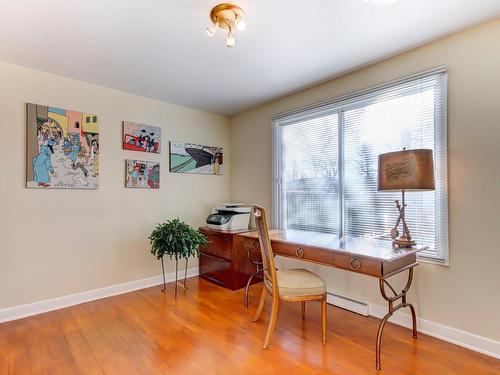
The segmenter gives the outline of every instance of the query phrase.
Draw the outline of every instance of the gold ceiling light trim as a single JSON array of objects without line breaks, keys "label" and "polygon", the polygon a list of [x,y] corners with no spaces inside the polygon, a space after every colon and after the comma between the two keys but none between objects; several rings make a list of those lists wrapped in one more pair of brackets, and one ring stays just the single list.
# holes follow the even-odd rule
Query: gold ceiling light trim
[{"label": "gold ceiling light trim", "polygon": [[235,5],[227,3],[223,3],[216,6],[211,10],[210,17],[213,24],[206,29],[207,34],[211,37],[213,37],[219,28],[224,29],[228,31],[226,42],[227,47],[231,48],[235,46],[234,30],[243,31],[246,29],[245,14],[241,8]]}]

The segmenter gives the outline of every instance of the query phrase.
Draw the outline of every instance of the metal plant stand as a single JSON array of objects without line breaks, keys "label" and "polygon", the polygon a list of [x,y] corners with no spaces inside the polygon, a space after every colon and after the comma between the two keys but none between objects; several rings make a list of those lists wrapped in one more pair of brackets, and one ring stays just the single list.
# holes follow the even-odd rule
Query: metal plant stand
[{"label": "metal plant stand", "polygon": [[[182,284],[178,282],[178,259],[176,259],[175,268],[175,298],[177,298],[177,293],[178,283],[184,290],[188,289],[187,284],[187,274],[188,264],[188,260],[186,257],[185,266],[184,280]],[[162,256],[161,261],[162,268],[163,282],[163,288],[161,291],[166,294],[166,277],[165,275],[164,260]]]},{"label": "metal plant stand", "polygon": [[166,283],[164,267],[164,259],[162,255],[161,260],[162,269],[163,281],[163,289],[161,290],[164,294],[166,291]]}]

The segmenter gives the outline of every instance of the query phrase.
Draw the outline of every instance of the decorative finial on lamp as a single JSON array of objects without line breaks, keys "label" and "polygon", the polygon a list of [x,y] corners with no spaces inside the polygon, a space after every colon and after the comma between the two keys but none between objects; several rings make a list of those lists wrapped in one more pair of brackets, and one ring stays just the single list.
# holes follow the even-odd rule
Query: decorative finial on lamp
[{"label": "decorative finial on lamp", "polygon": [[[378,162],[378,191],[388,191],[401,190],[402,194],[402,200],[401,205],[399,200],[394,201],[400,214],[394,227],[391,231],[391,236],[393,240],[393,245],[400,247],[411,247],[415,245],[415,241],[411,237],[405,218],[406,203],[405,202],[405,191],[434,190],[435,186],[432,149],[419,149],[409,150],[403,149],[402,151],[392,152],[379,155]],[[403,230],[403,234],[399,235],[398,227],[402,222]]]}]

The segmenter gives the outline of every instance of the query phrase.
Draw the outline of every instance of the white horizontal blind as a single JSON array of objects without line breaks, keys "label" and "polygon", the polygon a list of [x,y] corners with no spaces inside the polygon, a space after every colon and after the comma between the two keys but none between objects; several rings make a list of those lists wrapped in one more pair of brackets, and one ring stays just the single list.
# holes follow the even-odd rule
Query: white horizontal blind
[{"label": "white horizontal blind", "polygon": [[[436,128],[441,126],[439,113],[443,110],[441,75],[435,75],[412,81],[383,90],[375,94],[367,101],[349,106],[344,113],[344,166],[345,170],[344,189],[344,234],[349,235],[390,239],[390,231],[398,216],[394,201],[401,198],[401,193],[377,191],[377,180],[378,154],[397,150],[425,148],[435,150]],[[419,245],[430,246],[424,255],[441,258],[439,251],[440,246],[437,231],[436,197],[440,192],[408,192],[406,196],[407,206],[406,217],[413,236]]]},{"label": "white horizontal blind", "polygon": [[446,72],[442,70],[403,80],[335,102],[297,112],[275,121],[276,130],[275,157],[278,162],[275,167],[276,179],[275,209],[278,227],[328,232],[340,235],[390,239],[389,233],[396,221],[398,213],[394,201],[402,198],[400,193],[377,191],[377,163],[379,154],[402,149],[429,148],[434,150],[436,190],[432,192],[408,192],[405,197],[408,205],[406,213],[408,224],[414,238],[419,245],[425,245],[430,248],[419,256],[447,263],[448,246],[447,227],[446,146]]},{"label": "white horizontal blind", "polygon": [[338,211],[339,207],[338,120],[338,113],[330,113],[316,118],[297,122],[283,128],[282,133],[282,168],[281,179],[282,193],[281,216],[283,219],[282,228],[338,233],[339,223]]}]

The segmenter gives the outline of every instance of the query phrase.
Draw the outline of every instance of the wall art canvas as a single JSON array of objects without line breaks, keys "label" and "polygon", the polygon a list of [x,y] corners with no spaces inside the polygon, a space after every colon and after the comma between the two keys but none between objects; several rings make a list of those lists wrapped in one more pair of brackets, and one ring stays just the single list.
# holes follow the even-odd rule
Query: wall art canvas
[{"label": "wall art canvas", "polygon": [[156,162],[147,161],[131,160],[126,160],[126,179],[125,186],[129,188],[143,188],[158,189],[160,186],[160,163]]},{"label": "wall art canvas", "polygon": [[127,150],[147,152],[160,154],[161,150],[161,128],[124,121],[123,124],[123,149]]},{"label": "wall art canvas", "polygon": [[28,188],[51,189],[55,188],[76,189],[97,189],[99,185],[99,119],[97,115],[42,105],[27,103],[27,173],[26,184]]},{"label": "wall art canvas", "polygon": [[222,175],[223,169],[223,147],[210,146],[188,143],[170,142],[170,172],[181,173],[208,174]]}]

